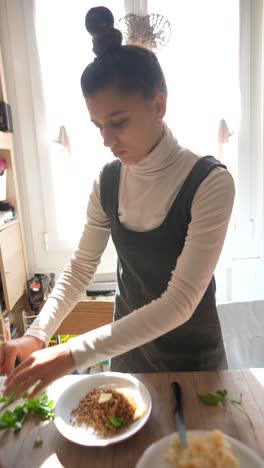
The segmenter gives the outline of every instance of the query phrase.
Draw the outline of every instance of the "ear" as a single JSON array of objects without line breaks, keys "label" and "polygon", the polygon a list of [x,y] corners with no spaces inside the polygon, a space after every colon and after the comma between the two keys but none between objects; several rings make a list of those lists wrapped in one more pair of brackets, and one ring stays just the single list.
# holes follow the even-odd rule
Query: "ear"
[{"label": "ear", "polygon": [[159,92],[155,94],[155,95],[153,98],[153,108],[155,117],[159,120],[162,120],[166,112],[166,108],[167,98],[163,93]]}]

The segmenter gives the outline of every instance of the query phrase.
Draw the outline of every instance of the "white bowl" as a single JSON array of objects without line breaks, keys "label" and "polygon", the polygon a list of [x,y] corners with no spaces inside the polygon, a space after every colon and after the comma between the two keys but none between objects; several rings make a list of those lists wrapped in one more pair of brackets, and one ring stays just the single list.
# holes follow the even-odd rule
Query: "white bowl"
[{"label": "white bowl", "polygon": [[[174,434],[169,434],[156,442],[146,449],[136,466],[136,468],[171,468],[172,465],[167,461],[165,459],[165,455],[171,445],[171,439]],[[245,445],[239,441],[225,434],[225,439],[229,444],[233,454],[238,460],[240,464],[240,468],[264,468],[264,460],[258,456],[258,455]],[[195,434],[205,434],[210,431],[188,431],[188,433]]]},{"label": "white bowl", "polygon": [[[132,436],[142,428],[147,421],[150,415],[152,406],[151,397],[145,385],[136,378],[129,374],[112,372],[105,372],[87,376],[70,385],[62,394],[57,401],[55,408],[55,424],[60,433],[69,440],[78,444],[86,446],[104,446],[120,442]],[[73,426],[71,422],[71,411],[78,406],[79,402],[87,393],[96,388],[101,389],[107,387],[120,388],[128,395],[133,397],[138,407],[144,411],[142,416],[119,434],[108,437],[101,437],[94,433],[89,431],[84,425],[80,426]]]}]

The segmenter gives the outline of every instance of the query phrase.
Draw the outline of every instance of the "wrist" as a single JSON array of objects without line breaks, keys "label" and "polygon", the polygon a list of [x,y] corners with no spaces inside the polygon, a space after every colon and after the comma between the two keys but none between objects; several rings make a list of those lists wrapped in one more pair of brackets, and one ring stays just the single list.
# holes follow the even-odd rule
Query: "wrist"
[{"label": "wrist", "polygon": [[28,335],[24,335],[24,337],[23,338],[31,342],[36,349],[37,350],[39,350],[45,348],[45,343],[40,339],[34,336]]}]

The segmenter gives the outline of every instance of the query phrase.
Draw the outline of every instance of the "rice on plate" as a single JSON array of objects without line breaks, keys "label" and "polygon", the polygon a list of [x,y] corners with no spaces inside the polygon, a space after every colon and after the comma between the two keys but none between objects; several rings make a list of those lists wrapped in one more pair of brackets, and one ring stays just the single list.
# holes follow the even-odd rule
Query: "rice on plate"
[{"label": "rice on plate", "polygon": [[217,429],[206,434],[187,434],[188,446],[185,448],[182,444],[178,434],[173,435],[170,448],[165,455],[165,459],[170,463],[172,467],[183,468],[238,468],[240,465],[238,461],[232,453],[227,443],[224,438],[224,434]]}]

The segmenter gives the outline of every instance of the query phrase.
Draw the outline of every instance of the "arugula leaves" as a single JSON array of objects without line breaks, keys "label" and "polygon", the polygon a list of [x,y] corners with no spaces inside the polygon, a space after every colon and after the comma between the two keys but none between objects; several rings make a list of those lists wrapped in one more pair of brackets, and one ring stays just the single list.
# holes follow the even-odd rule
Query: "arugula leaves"
[{"label": "arugula leaves", "polygon": [[236,400],[229,398],[228,393],[229,392],[225,389],[221,390],[217,390],[215,393],[199,394],[198,393],[198,397],[204,404],[209,405],[215,405],[224,404],[222,405],[229,403],[236,407],[237,409],[243,413],[248,420],[249,423],[254,433],[255,438],[257,438],[256,431],[254,424],[252,420],[247,412],[244,407],[242,401],[242,393],[240,393],[240,399]]},{"label": "arugula leaves", "polygon": [[216,405],[221,402],[225,402],[227,397],[227,391],[225,390],[219,390],[215,392],[217,393],[210,393],[202,395],[200,395],[198,394],[199,399],[204,403],[208,405]]},{"label": "arugula leaves", "polygon": [[119,429],[123,427],[126,423],[122,418],[112,417],[110,419],[105,425],[106,428],[111,429],[111,426],[116,427],[114,428]]},{"label": "arugula leaves", "polygon": [[27,392],[23,394],[22,399],[25,400],[22,404],[17,406],[12,410],[6,408],[14,401],[15,391],[6,397],[0,394],[0,403],[4,403],[0,409],[0,430],[3,430],[7,428],[11,428],[15,432],[20,431],[26,419],[34,415],[38,415],[41,419],[45,420],[46,419],[50,420],[54,418],[54,408],[53,410],[54,401],[52,400],[49,401],[47,396],[45,392],[42,392],[39,397],[34,399],[28,400],[28,394]]}]

